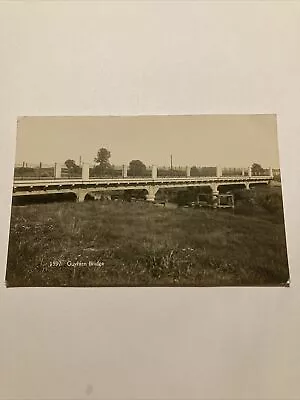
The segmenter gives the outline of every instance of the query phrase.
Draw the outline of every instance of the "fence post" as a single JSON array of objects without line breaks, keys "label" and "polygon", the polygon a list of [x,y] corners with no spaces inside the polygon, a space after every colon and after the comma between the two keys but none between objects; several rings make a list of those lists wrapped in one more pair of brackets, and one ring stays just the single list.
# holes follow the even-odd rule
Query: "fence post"
[{"label": "fence post", "polygon": [[83,163],[82,166],[82,180],[89,180],[89,164],[87,163]]},{"label": "fence post", "polygon": [[55,163],[54,172],[55,179],[57,179],[61,178],[61,165],[57,163]]},{"label": "fence post", "polygon": [[273,172],[273,171],[272,167],[269,167],[269,174],[271,177],[272,179],[274,177]]},{"label": "fence post", "polygon": [[152,168],[152,179],[156,179],[157,177],[157,167],[153,165]]},{"label": "fence post", "polygon": [[122,177],[125,178],[127,177],[127,165],[124,164],[122,167]]}]

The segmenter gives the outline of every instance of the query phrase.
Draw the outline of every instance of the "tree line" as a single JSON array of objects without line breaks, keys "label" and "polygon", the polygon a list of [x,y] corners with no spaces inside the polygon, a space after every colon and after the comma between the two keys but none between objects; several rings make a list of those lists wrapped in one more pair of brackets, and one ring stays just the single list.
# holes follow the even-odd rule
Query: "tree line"
[{"label": "tree line", "polygon": [[[108,149],[104,148],[100,148],[97,153],[96,157],[94,158],[95,166],[93,169],[93,172],[98,175],[108,175],[112,174],[113,176],[114,169],[111,163],[110,164],[111,153]],[[147,174],[147,168],[145,164],[140,160],[136,159],[137,160],[131,160],[129,164],[128,170],[127,172],[129,176],[142,176]],[[71,159],[65,160],[65,165],[68,170],[69,174],[75,174],[79,172],[81,167],[77,165],[75,161]]]},{"label": "tree line", "polygon": [[[92,171],[96,175],[114,175],[115,170],[110,162],[111,153],[107,148],[102,147],[98,151],[94,161],[96,164]],[[144,176],[148,174],[147,168],[145,164],[139,159],[135,159],[130,161],[127,172],[128,176]],[[195,166],[192,166],[190,170],[190,174],[192,177],[204,175],[209,176],[214,175],[215,171],[215,167],[201,167],[201,170]],[[69,159],[65,161],[65,165],[67,169],[69,174],[77,174],[81,172],[81,168],[73,159]],[[265,172],[261,165],[257,163],[252,163],[252,175],[261,175]],[[170,174],[178,175],[179,171],[169,169],[168,172]],[[181,171],[183,176],[186,172]]]}]

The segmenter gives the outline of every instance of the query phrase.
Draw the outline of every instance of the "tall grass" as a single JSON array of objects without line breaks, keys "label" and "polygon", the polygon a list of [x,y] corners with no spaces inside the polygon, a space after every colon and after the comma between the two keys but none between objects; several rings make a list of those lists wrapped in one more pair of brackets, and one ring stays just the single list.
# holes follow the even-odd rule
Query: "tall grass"
[{"label": "tall grass", "polygon": [[[185,209],[180,208],[172,210],[145,203],[102,202],[97,201],[81,203],[60,203],[38,204],[12,208],[9,248],[6,277],[8,286],[199,286],[222,285],[283,285],[289,278],[285,239],[284,224],[255,216],[241,215],[219,210]],[[89,262],[95,263],[89,266]]]}]

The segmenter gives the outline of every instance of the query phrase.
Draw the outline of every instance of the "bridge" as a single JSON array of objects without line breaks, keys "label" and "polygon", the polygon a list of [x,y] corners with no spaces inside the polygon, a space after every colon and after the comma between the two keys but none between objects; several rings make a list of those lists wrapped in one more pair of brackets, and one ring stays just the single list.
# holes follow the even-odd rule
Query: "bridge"
[{"label": "bridge", "polygon": [[117,178],[97,177],[90,177],[90,168],[89,164],[83,163],[80,177],[75,177],[63,178],[61,172],[61,166],[56,164],[54,170],[54,176],[37,179],[35,178],[25,178],[15,177],[13,184],[13,197],[33,195],[45,195],[54,194],[71,193],[75,195],[78,202],[83,202],[88,195],[98,199],[104,193],[110,194],[114,191],[141,190],[145,190],[146,194],[146,201],[155,202],[155,196],[159,189],[198,187],[209,186],[214,200],[219,199],[219,187],[223,186],[241,185],[250,190],[250,185],[263,184],[269,184],[273,179],[272,167],[268,169],[266,174],[262,175],[253,175],[251,167],[241,169],[240,174],[231,176],[223,175],[223,167],[216,167],[216,172],[215,176],[190,176],[190,167],[186,167],[185,176],[172,177],[168,176],[159,177],[157,173],[157,167],[152,165],[151,176],[147,177],[127,177],[127,166],[123,166],[122,176]]}]

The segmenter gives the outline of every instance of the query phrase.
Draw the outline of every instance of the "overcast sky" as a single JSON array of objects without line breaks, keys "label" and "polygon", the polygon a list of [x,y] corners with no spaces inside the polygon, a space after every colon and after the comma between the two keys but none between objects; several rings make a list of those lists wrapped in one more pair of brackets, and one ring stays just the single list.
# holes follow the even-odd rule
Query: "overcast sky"
[{"label": "overcast sky", "polygon": [[19,118],[17,133],[16,163],[26,162],[31,163],[43,162],[49,164],[55,162],[63,163],[67,159],[73,159],[78,163],[80,155],[84,162],[92,162],[99,148],[105,146],[111,153],[111,163],[116,165],[127,164],[133,159],[140,159],[147,165],[153,165],[166,166],[170,165],[170,155],[173,155],[173,165],[183,166],[187,165],[208,166],[218,165],[230,167],[242,167],[257,162],[266,167],[279,167],[276,121],[276,115],[203,115],[201,116],[157,116],[119,117],[25,117]]}]

